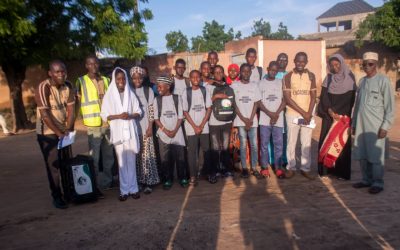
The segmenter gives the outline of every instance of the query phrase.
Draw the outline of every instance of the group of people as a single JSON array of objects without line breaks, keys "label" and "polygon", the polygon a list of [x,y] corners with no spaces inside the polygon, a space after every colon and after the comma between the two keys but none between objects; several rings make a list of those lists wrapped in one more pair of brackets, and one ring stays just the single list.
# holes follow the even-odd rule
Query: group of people
[{"label": "group of people", "polygon": [[[85,62],[87,74],[79,78],[74,86],[66,80],[66,68],[63,62],[56,60],[49,64],[49,78],[38,85],[35,97],[38,109],[37,128],[37,138],[44,157],[54,206],[63,209],[68,206],[63,199],[59,182],[60,152],[64,149],[57,149],[58,140],[74,130],[75,106],[79,106],[87,130],[90,154],[93,158],[97,177],[97,197],[104,198],[102,191],[111,187],[113,178],[112,171],[115,154],[119,171],[120,201],[126,201],[130,196],[136,199],[140,197],[139,192],[151,193],[153,186],[161,182],[165,190],[171,189],[176,177],[182,187],[198,185],[199,178],[203,176],[212,184],[217,182],[219,176],[228,178],[234,176],[234,163],[232,153],[229,149],[234,133],[238,133],[241,170],[240,176],[247,179],[250,174],[258,178],[269,177],[271,168],[278,178],[292,178],[296,172],[296,145],[300,133],[301,151],[300,173],[306,178],[311,180],[315,178],[311,171],[311,153],[312,129],[316,126],[314,116],[316,104],[317,90],[315,75],[306,68],[308,57],[305,52],[295,54],[293,71],[286,71],[289,57],[284,53],[279,54],[276,61],[271,61],[265,71],[256,65],[257,51],[251,47],[245,54],[246,63],[241,65],[231,64],[226,71],[218,62],[218,52],[210,52],[206,61],[202,62],[199,69],[189,72],[189,77],[185,78],[186,62],[182,59],[175,60],[175,76],[164,75],[157,78],[156,84],[149,83],[147,70],[136,65],[127,71],[117,66],[112,73],[111,81],[100,74],[98,57],[88,56]],[[355,136],[353,159],[360,160],[363,175],[362,181],[352,185],[356,188],[369,187],[369,193],[378,193],[383,190],[383,170],[387,132],[393,122],[394,112],[394,97],[389,80],[377,72],[378,54],[370,52],[363,55],[363,68],[366,74],[360,81],[357,88],[354,76],[346,65],[342,56],[337,53],[328,59],[329,72],[322,85],[321,97],[316,112],[322,119],[322,124],[319,149],[332,132],[331,127],[344,117],[352,117],[351,130]],[[321,178],[331,175],[350,180],[352,144],[349,136],[335,162],[334,168],[327,168],[322,161],[318,166],[318,172]]]}]

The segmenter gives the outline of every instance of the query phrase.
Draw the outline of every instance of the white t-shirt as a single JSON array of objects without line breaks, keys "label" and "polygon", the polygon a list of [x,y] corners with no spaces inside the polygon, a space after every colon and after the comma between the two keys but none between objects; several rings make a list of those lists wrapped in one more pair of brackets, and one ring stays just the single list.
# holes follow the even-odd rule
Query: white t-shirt
[{"label": "white t-shirt", "polygon": [[260,78],[264,75],[264,71],[262,69],[262,76],[260,77],[259,73],[258,68],[256,65],[252,70],[252,72],[250,78],[250,83],[253,83],[258,84],[260,82]]},{"label": "white t-shirt", "polygon": [[185,78],[181,79],[176,79],[178,78],[174,77],[175,84],[173,93],[177,95],[182,96],[183,91],[187,88]]},{"label": "white t-shirt", "polygon": [[[283,95],[282,84],[282,79],[276,79],[271,81],[264,79],[259,83],[259,87],[261,95],[261,100],[265,107],[270,111],[274,112],[278,109],[282,102]],[[259,125],[270,126],[270,118],[267,114],[260,110],[260,114]],[[283,114],[283,110],[279,115],[279,117],[275,125],[275,126],[280,127],[284,127]]]},{"label": "white t-shirt", "polygon": [[[255,102],[260,101],[261,97],[259,89],[257,84],[251,83],[245,84],[239,81],[235,81],[237,82],[232,83],[231,87],[234,91],[235,95],[235,101],[238,108],[242,115],[247,118],[250,118]],[[238,126],[245,126],[244,122],[240,119],[238,115],[237,115],[234,121],[233,126],[237,127]],[[253,127],[258,127],[258,122],[257,115],[255,115],[253,121]]]},{"label": "white t-shirt", "polygon": [[144,93],[144,87],[140,87],[140,88],[133,89],[139,101],[140,107],[142,111],[142,113],[141,117],[137,120],[138,122],[138,131],[140,135],[144,135],[149,125],[149,105],[152,105],[154,101],[154,94],[151,88],[149,88],[149,98],[148,102]]},{"label": "white t-shirt", "polygon": [[[211,112],[210,118],[209,121],[209,125],[212,126],[219,126],[224,125],[232,122],[228,121],[221,121],[217,120],[215,116],[214,117],[214,112]],[[209,95],[211,101],[212,100],[212,96],[215,88],[215,86],[210,84],[208,84],[205,86]]]},{"label": "white t-shirt", "polygon": [[[175,104],[173,98],[173,94],[168,96],[162,96],[162,108],[161,117],[158,116],[158,111],[157,98],[154,99],[153,108],[154,106],[154,118],[155,120],[159,119],[162,124],[166,129],[170,130],[174,130],[176,126],[178,119],[183,119],[182,100],[179,96],[178,101],[178,113],[176,110]],[[157,131],[157,135],[164,143],[185,146],[185,142],[183,134],[182,128],[180,127],[174,138],[168,137],[159,127]]]},{"label": "white t-shirt", "polygon": [[[183,107],[184,111],[188,112],[193,121],[196,125],[200,125],[204,118],[206,114],[206,109],[211,107],[211,99],[208,93],[207,88],[206,91],[205,103],[204,101],[204,97],[201,89],[196,90],[192,90],[192,94],[191,107],[189,112],[187,93],[187,89],[182,93]],[[194,129],[186,119],[185,121],[185,131],[187,136],[195,135]],[[203,128],[202,134],[208,134],[209,132],[208,121]]]}]

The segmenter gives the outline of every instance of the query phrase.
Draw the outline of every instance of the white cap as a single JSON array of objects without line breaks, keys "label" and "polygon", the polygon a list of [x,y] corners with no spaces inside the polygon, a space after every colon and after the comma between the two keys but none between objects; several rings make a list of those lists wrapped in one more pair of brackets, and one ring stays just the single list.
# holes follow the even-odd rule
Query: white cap
[{"label": "white cap", "polygon": [[372,52],[367,52],[363,54],[363,58],[364,62],[366,60],[373,60],[378,61],[378,53]]}]

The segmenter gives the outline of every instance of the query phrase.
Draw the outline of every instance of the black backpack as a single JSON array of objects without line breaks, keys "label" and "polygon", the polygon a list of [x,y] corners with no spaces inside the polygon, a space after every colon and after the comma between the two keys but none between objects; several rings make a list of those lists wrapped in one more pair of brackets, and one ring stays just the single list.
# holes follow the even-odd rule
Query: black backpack
[{"label": "black backpack", "polygon": [[[188,107],[188,111],[190,111],[192,102],[192,89],[193,88],[189,87],[187,89],[187,97]],[[202,86],[199,86],[203,96],[204,101],[204,105],[206,105],[206,88]]]},{"label": "black backpack", "polygon": [[[162,108],[162,97],[164,96],[158,96],[156,97],[157,101],[158,115],[159,119],[161,118]],[[179,96],[175,94],[172,94],[175,107],[176,113],[177,115],[178,113]]]},{"label": "black backpack", "polygon": [[262,67],[257,66],[258,72],[259,72],[259,76],[260,80],[261,80],[263,76],[262,73]]},{"label": "black backpack", "polygon": [[216,94],[223,93],[229,96],[232,96],[232,98],[222,99],[217,99],[213,101],[212,109],[213,111],[214,117],[219,121],[233,121],[236,116],[235,110],[234,99],[234,93],[233,89],[226,85],[222,85],[224,86],[216,86],[216,87],[213,92],[213,96]]}]

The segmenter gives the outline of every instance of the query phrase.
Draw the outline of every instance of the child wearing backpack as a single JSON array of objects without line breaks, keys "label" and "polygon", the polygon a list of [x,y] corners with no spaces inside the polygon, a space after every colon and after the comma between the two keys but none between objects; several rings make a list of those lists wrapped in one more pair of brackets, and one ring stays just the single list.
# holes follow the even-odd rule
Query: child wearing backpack
[{"label": "child wearing backpack", "polygon": [[173,84],[173,80],[169,77],[165,76],[157,77],[157,88],[160,95],[155,98],[153,105],[155,122],[158,127],[157,133],[159,145],[163,186],[164,190],[168,190],[172,187],[174,175],[174,168],[176,165],[179,182],[183,188],[188,186],[187,174],[184,153],[185,141],[181,125],[183,121],[183,114],[181,98],[177,95],[171,93],[171,85]]},{"label": "child wearing backpack", "polygon": [[245,58],[248,65],[250,65],[251,69],[250,83],[254,83],[258,84],[264,75],[264,73],[262,67],[256,66],[254,65],[256,60],[257,60],[257,51],[253,48],[249,48],[246,52]]},{"label": "child wearing backpack", "polygon": [[174,76],[173,93],[174,94],[181,96],[184,90],[188,87],[190,87],[190,82],[188,78],[184,77],[184,73],[186,70],[186,62],[182,59],[180,58],[176,60],[174,68],[176,75]]},{"label": "child wearing backpack", "polygon": [[[199,176],[199,152],[203,155],[205,172],[209,175],[210,153],[208,120],[211,113],[211,98],[207,93],[206,88],[200,85],[201,78],[199,70],[192,70],[190,73],[190,81],[192,86],[187,88],[182,94],[183,106],[183,110],[186,120],[184,124],[187,140],[187,155],[190,172],[190,184],[194,186],[198,184],[197,176]],[[201,152],[199,149],[201,146]]]},{"label": "child wearing backpack", "polygon": [[138,183],[142,186],[144,194],[150,194],[152,191],[152,187],[160,182],[157,167],[157,163],[153,138],[154,109],[153,111],[154,94],[150,86],[143,86],[144,69],[136,66],[131,68],[130,73],[133,85],[133,89],[139,101],[140,107],[143,113],[137,121],[138,132],[140,143],[140,151],[136,159]]},{"label": "child wearing backpack", "polygon": [[[235,97],[233,89],[226,84],[223,80],[224,76],[224,69],[221,65],[216,65],[214,71],[214,85],[207,84],[206,87],[211,97],[212,103],[212,111],[209,122],[211,149],[212,166],[210,168],[211,172],[216,173],[217,171],[225,177],[233,177],[233,163],[229,151],[230,134],[232,126],[232,122],[235,116]],[[209,182],[213,183],[217,182],[216,175],[211,173],[209,176]]]}]

